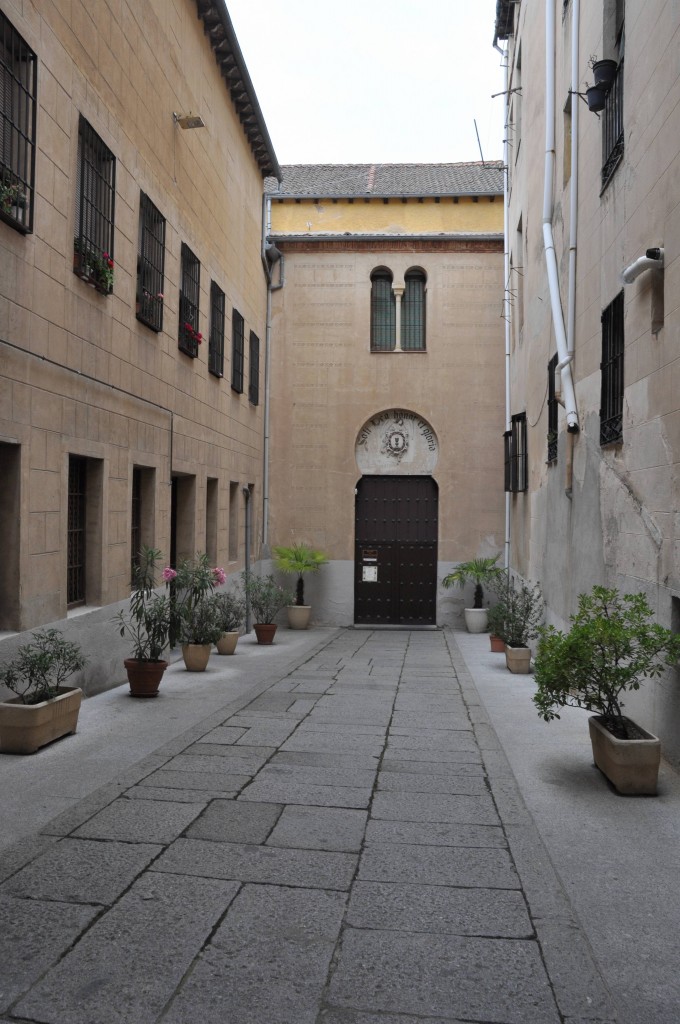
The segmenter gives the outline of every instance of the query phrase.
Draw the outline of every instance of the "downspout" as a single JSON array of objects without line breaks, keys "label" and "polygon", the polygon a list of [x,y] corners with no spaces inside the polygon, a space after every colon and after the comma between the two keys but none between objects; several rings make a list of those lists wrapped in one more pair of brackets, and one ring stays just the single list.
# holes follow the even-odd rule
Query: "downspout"
[{"label": "downspout", "polygon": [[[266,326],[265,333],[264,398],[263,475],[263,546],[265,558],[269,556],[269,546],[270,464],[270,414],[271,340],[272,292],[281,289],[284,284],[284,257],[274,246],[267,244],[271,229],[271,199],[265,194],[263,200],[262,233],[262,249],[261,256],[267,281]],[[280,260],[279,283],[273,285],[271,263]]]},{"label": "downspout", "polygon": [[[494,38],[494,48],[498,50],[505,62],[504,75],[504,86],[506,110],[505,136],[503,146],[504,188],[504,279],[505,283],[503,307],[503,313],[505,324],[505,432],[511,431],[511,389],[510,385],[511,355],[511,317],[510,282],[509,183],[509,49],[502,50]],[[505,526],[504,549],[504,565],[507,571],[510,566],[511,514],[511,493],[505,491]]]},{"label": "downspout", "polygon": [[546,0],[545,8],[546,24],[546,43],[545,134],[546,140],[543,215],[543,236],[553,324],[558,352],[558,368],[561,372],[562,398],[567,418],[567,429],[569,433],[578,433],[579,426],[571,367],[573,352],[569,352],[560,297],[558,270],[552,228],[553,200],[553,185],[555,158],[555,0]]},{"label": "downspout", "polygon": [[[571,155],[570,178],[570,218],[567,327],[567,348],[570,361],[573,362],[575,347],[576,285],[576,265],[578,222],[578,158],[579,136],[579,60],[580,0],[572,0],[571,69]],[[565,466],[565,494],[571,499],[573,491],[573,461],[574,433],[570,431],[567,435],[567,456]]]}]

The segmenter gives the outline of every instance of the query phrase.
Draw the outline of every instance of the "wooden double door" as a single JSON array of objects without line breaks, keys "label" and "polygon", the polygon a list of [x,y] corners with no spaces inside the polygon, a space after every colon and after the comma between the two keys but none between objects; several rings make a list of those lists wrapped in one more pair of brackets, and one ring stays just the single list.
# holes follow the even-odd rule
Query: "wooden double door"
[{"label": "wooden double door", "polygon": [[430,476],[363,476],[357,487],[355,511],[355,624],[380,625],[435,625],[436,619],[438,517],[438,486]]}]

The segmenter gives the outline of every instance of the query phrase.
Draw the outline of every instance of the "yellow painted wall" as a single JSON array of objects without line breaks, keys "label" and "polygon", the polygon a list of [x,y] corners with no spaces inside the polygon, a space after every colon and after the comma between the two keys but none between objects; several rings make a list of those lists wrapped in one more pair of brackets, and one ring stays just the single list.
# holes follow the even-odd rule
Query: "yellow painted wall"
[{"label": "yellow painted wall", "polygon": [[502,196],[492,199],[481,196],[476,203],[472,198],[462,198],[455,202],[452,198],[442,199],[438,202],[433,198],[420,201],[416,199],[391,199],[386,203],[381,199],[357,199],[352,203],[345,199],[300,200],[288,199],[282,200],[272,199],[272,228],[275,233],[287,234],[352,233],[422,234],[441,233],[503,233],[503,209]]}]

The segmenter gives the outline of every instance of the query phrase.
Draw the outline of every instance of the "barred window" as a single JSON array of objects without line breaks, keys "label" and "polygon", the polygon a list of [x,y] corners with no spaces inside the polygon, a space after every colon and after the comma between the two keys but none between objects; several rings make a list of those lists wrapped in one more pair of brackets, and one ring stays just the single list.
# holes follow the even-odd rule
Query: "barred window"
[{"label": "barred window", "polygon": [[511,416],[511,430],[505,432],[504,436],[505,458],[505,479],[504,490],[511,492],[522,492],[528,489],[527,441],[526,414],[521,413]]},{"label": "barred window", "polygon": [[233,309],[232,322],[232,371],[231,386],[234,391],[242,393],[244,389],[244,320],[241,314],[235,309]]},{"label": "barred window", "polygon": [[15,29],[4,14],[0,11],[0,218],[19,231],[32,232],[34,201],[37,70],[37,59],[35,54]]},{"label": "barred window", "polygon": [[603,191],[623,158],[624,146],[623,99],[624,76],[623,72],[624,62],[621,60],[612,83],[608,91],[602,116],[602,161],[601,182]]},{"label": "barred window", "polygon": [[555,380],[558,362],[558,356],[556,353],[548,363],[548,399],[547,403],[548,417],[547,450],[547,461],[549,464],[557,462],[558,454],[558,402],[556,396]]},{"label": "barred window", "polygon": [[600,412],[600,444],[605,445],[622,441],[622,426],[624,379],[624,315],[623,292],[622,290],[602,313],[601,407]]},{"label": "barred window", "polygon": [[202,341],[202,335],[199,330],[200,261],[186,244],[182,242],[181,249],[178,340],[180,350],[192,358],[196,358],[198,354],[198,347]]},{"label": "barred window", "polygon": [[156,332],[161,332],[163,324],[165,234],[166,220],[147,195],[141,192],[140,199],[140,217],[137,266],[137,294],[136,299],[137,319]]},{"label": "barred window", "polygon": [[260,341],[257,335],[251,330],[249,340],[249,401],[254,405],[259,405],[259,372],[260,350]]},{"label": "barred window", "polygon": [[208,364],[209,372],[220,378],[224,376],[224,345],[225,323],[225,294],[215,281],[211,281],[210,310],[210,326]]},{"label": "barred window", "polygon": [[67,605],[72,606],[84,603],[86,598],[85,587],[86,519],[87,459],[76,456],[69,456],[67,566]]},{"label": "barred window", "polygon": [[425,331],[426,307],[425,303],[426,285],[426,274],[421,270],[415,269],[407,272],[405,276],[405,286],[401,314],[401,349],[406,350],[425,350]]},{"label": "barred window", "polygon": [[140,563],[142,528],[142,471],[140,467],[133,467],[131,506],[131,582],[134,586],[136,569]]},{"label": "barred window", "polygon": [[392,289],[393,276],[390,271],[384,268],[380,268],[371,273],[371,351],[394,351],[396,343],[396,306],[394,293]]},{"label": "barred window", "polygon": [[74,272],[103,294],[109,294],[113,289],[114,266],[115,157],[81,114],[79,126],[78,174],[76,200],[76,213],[77,231],[74,241]]}]

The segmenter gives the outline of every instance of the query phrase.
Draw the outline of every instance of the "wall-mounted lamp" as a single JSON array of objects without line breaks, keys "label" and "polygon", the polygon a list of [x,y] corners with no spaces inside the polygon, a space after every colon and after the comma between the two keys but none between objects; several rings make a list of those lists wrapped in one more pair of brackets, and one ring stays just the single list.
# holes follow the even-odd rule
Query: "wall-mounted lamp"
[{"label": "wall-mounted lamp", "polygon": [[205,123],[200,115],[194,115],[190,112],[187,114],[180,114],[176,112],[173,112],[173,119],[183,130],[190,129],[201,128],[205,127]]}]

